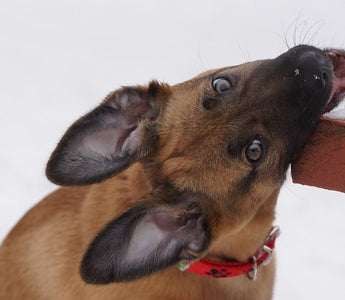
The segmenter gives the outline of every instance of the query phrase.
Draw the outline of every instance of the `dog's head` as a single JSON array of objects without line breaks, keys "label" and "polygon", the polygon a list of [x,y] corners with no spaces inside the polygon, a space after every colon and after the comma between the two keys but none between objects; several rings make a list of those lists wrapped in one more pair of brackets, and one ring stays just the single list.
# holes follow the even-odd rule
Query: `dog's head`
[{"label": "dog's head", "polygon": [[275,58],[206,72],[186,82],[172,86],[154,81],[147,86],[126,87],[112,93],[95,109],[74,123],[63,137],[50,159],[47,168],[47,175],[53,182],[64,185],[89,184],[100,182],[115,175],[139,160],[152,190],[133,206],[106,226],[92,242],[82,262],[81,272],[84,279],[92,283],[104,283],[136,279],[184,260],[192,260],[207,251],[210,241],[218,237],[217,224],[222,223],[233,229],[242,226],[251,220],[265,200],[278,191],[285,178],[286,171],[293,158],[300,150],[312,132],[323,112],[335,104],[344,91],[345,62],[343,52],[319,49],[309,46],[298,46]]}]

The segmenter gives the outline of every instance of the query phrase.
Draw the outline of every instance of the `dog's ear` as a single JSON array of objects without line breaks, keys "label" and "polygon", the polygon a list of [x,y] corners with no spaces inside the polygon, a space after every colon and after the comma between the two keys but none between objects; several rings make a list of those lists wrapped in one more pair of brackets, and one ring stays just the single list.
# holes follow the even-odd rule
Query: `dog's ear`
[{"label": "dog's ear", "polygon": [[88,184],[99,182],[118,173],[153,150],[158,140],[155,123],[170,93],[170,89],[168,85],[152,81],[149,86],[126,87],[112,93],[98,107],[75,122],[64,135],[49,160],[46,171],[47,176],[52,182],[63,185]]},{"label": "dog's ear", "polygon": [[119,282],[135,280],[183,261],[189,261],[194,259],[207,249],[210,239],[206,224],[200,210],[197,197],[190,194],[180,194],[175,197],[175,204],[157,203],[153,201],[141,200],[134,206],[108,224],[96,237],[90,245],[82,261],[80,269],[81,275],[84,281],[95,284],[107,284],[113,282]]}]

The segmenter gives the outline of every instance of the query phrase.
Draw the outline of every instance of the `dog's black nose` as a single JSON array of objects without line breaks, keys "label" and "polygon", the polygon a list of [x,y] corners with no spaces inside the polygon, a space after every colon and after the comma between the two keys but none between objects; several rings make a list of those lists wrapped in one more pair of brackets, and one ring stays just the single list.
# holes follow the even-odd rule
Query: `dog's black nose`
[{"label": "dog's black nose", "polygon": [[312,50],[301,52],[294,70],[294,75],[299,82],[301,88],[307,92],[312,93],[316,92],[325,88],[328,78],[329,68],[327,64],[327,60],[326,56]]}]

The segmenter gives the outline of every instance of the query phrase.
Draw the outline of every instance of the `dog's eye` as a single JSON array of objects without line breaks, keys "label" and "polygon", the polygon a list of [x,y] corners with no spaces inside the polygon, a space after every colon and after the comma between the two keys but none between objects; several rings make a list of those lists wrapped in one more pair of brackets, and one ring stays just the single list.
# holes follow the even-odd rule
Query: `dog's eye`
[{"label": "dog's eye", "polygon": [[229,80],[225,78],[216,78],[212,83],[213,89],[218,93],[222,93],[227,91],[231,88],[231,84]]},{"label": "dog's eye", "polygon": [[261,141],[258,139],[254,139],[251,143],[246,149],[246,156],[249,162],[253,163],[258,161],[262,157],[263,151],[263,147]]}]

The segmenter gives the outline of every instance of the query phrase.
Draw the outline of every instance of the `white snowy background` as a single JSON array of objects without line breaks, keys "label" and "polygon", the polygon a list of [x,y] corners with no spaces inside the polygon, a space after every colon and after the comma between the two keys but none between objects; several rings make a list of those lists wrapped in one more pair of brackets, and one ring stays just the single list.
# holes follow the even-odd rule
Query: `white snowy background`
[{"label": "white snowy background", "polygon": [[[167,1],[163,0],[137,1],[78,1],[74,0],[44,1],[33,0],[29,1],[1,0],[0,5],[0,215],[0,241],[25,212],[47,194],[57,188],[45,178],[44,169],[48,158],[62,134],[74,120],[97,105],[108,92],[121,86],[143,83],[155,78],[173,84],[186,80],[207,69],[237,64],[250,60],[275,57],[287,49],[284,38],[290,43],[313,40],[313,45],[324,46],[345,47],[344,1],[303,1],[299,0],[277,1],[220,1],[216,0],[202,1]],[[309,299],[345,299],[345,194],[293,184],[289,178],[282,190],[277,209],[277,224],[281,225],[282,235],[277,241],[278,259],[277,277],[274,300]]]}]

